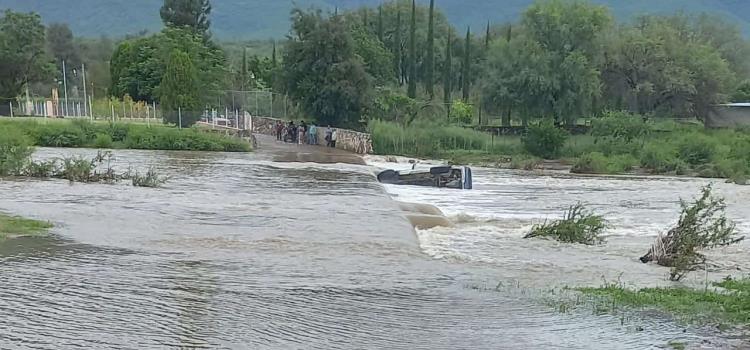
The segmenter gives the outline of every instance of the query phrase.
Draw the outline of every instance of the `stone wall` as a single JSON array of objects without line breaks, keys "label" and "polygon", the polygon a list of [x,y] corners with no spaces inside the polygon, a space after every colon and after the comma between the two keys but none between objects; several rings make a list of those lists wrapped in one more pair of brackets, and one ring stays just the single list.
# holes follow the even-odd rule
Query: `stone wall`
[{"label": "stone wall", "polygon": [[[373,152],[372,146],[371,135],[346,129],[337,129],[337,137],[336,148],[359,154],[369,154]],[[277,121],[282,121],[285,125],[289,122],[278,119],[263,117],[252,117],[252,128],[253,132],[259,134],[275,136],[275,126]],[[325,146],[325,134],[326,128],[319,126],[317,129],[318,141],[321,146]]]}]

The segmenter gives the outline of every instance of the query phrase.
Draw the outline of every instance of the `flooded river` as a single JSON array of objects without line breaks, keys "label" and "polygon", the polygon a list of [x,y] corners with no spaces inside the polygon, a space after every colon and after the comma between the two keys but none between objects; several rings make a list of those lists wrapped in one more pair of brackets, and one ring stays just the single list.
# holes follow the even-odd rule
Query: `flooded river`
[{"label": "flooded river", "polygon": [[[324,156],[326,164],[312,163],[322,156],[289,157],[290,150],[270,147],[252,154],[116,151],[116,167],[144,169],[152,166],[171,178],[162,189],[136,188],[126,184],[70,184],[65,181],[0,181],[0,211],[51,221],[56,225],[50,238],[9,240],[0,246],[0,349],[158,349],[162,348],[307,349],[660,349],[674,339],[707,348],[725,348],[731,343],[703,330],[689,329],[654,317],[624,325],[617,316],[593,315],[589,309],[562,314],[523,292],[493,290],[498,283],[533,288],[556,285],[599,285],[604,278],[620,277],[630,283],[663,283],[665,270],[636,262],[655,234],[676,219],[677,198],[696,194],[701,181],[666,179],[632,180],[540,176],[495,170],[475,169],[476,190],[467,192],[431,189],[384,187],[374,181],[371,166],[337,163],[337,157]],[[524,230],[535,222],[560,215],[561,209],[578,200],[589,203],[614,220],[608,246],[587,248],[521,239]],[[436,204],[460,224],[455,228],[414,232],[392,199]],[[747,233],[749,188],[721,185],[719,190],[729,198],[730,213]],[[718,274],[748,265],[746,244],[718,252],[729,257]],[[39,149],[36,155],[40,159],[76,153],[91,155],[91,150]]]}]

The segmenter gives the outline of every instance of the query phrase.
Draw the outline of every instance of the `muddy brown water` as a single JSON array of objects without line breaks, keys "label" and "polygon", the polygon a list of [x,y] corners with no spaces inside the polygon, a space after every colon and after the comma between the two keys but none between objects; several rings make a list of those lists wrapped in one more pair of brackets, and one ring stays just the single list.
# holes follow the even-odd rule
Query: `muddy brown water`
[{"label": "muddy brown water", "polygon": [[[321,156],[332,161],[316,163],[318,150],[305,149],[296,157],[294,147],[269,143],[255,154],[238,154],[143,151],[116,151],[115,167],[154,168],[171,178],[162,189],[135,188],[127,184],[71,184],[64,181],[0,180],[0,211],[52,221],[56,225],[50,237],[41,239],[20,238],[0,244],[0,349],[159,349],[164,348],[261,349],[661,349],[671,340],[685,341],[703,348],[727,347],[732,343],[704,330],[688,328],[655,317],[624,325],[616,316],[592,315],[589,309],[562,314],[525,293],[484,290],[501,282],[514,281],[520,286],[597,281],[602,272],[647,270],[624,258],[623,248],[601,258],[595,250],[564,247],[544,242],[522,242],[515,232],[532,220],[556,212],[564,196],[600,198],[599,205],[640,206],[625,199],[639,194],[609,188],[594,180],[543,179],[505,172],[476,171],[477,189],[471,192],[386,188],[375,182],[371,167],[335,157],[348,157],[333,153]],[[392,198],[435,203],[460,223],[456,228],[414,232]],[[645,207],[621,216],[623,224],[661,226],[666,211]],[[93,155],[93,150],[38,149],[36,157],[47,158],[71,154]],[[557,190],[550,182],[568,184]],[[586,258],[573,258],[569,250]],[[661,273],[647,273],[649,280]]]}]

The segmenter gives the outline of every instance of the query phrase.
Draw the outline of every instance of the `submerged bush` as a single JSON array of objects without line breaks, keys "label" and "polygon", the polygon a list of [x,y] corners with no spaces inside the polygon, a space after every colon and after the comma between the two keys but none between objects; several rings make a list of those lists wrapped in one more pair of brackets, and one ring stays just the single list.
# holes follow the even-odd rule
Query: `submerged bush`
[{"label": "submerged bush", "polygon": [[168,178],[159,176],[154,168],[149,168],[145,175],[142,175],[137,172],[131,177],[132,185],[138,187],[158,187],[166,182]]},{"label": "submerged bush", "polygon": [[33,150],[30,146],[30,142],[28,138],[16,130],[12,129],[0,133],[0,176],[9,176],[20,175],[25,167],[28,163]]},{"label": "submerged bush", "polygon": [[541,225],[535,225],[529,233],[523,238],[549,238],[568,243],[576,243],[590,245],[602,243],[605,240],[600,236],[607,227],[606,222],[603,217],[587,211],[583,205],[579,203],[569,208],[565,213],[563,219],[549,223],[545,223]]},{"label": "submerged bush", "polygon": [[661,266],[671,267],[670,279],[677,281],[681,279],[688,273],[705,265],[706,257],[699,251],[734,244],[742,241],[744,237],[739,236],[734,223],[725,216],[726,205],[724,199],[712,195],[712,186],[702,188],[701,196],[691,203],[681,200],[681,213],[677,225],[668,231],[667,235],[660,235],[647,254],[639,259],[644,263],[655,261]]},{"label": "submerged bush", "polygon": [[550,122],[542,122],[537,125],[530,126],[522,138],[522,143],[525,149],[532,155],[546,159],[553,159],[559,156],[562,149],[569,135],[565,130],[556,127]]}]

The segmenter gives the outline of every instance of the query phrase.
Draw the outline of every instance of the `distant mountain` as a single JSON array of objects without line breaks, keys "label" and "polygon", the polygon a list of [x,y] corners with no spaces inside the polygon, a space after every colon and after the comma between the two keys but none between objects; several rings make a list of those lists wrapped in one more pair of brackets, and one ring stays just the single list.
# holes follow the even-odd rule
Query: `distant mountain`
[{"label": "distant mountain", "polygon": [[[158,10],[162,4],[162,0],[0,0],[0,9],[12,9],[18,11],[36,11],[42,15],[46,23],[57,22],[68,23],[77,36],[96,37],[103,35],[117,37],[138,32],[144,29],[153,32],[160,30],[161,26]],[[284,36],[289,30],[289,10],[296,4],[304,8],[312,6],[327,9],[339,8],[346,9],[366,5],[375,6],[383,1],[376,0],[213,0],[212,32],[221,39],[261,39]],[[721,15],[738,24],[746,34],[750,34],[750,0],[593,0],[593,2],[608,5],[617,18],[626,19],[639,14],[684,12],[691,13],[707,12]],[[516,20],[522,12],[534,0],[437,0],[437,5],[456,26],[483,27],[489,21],[497,23]],[[428,0],[417,0],[423,4]]]}]

